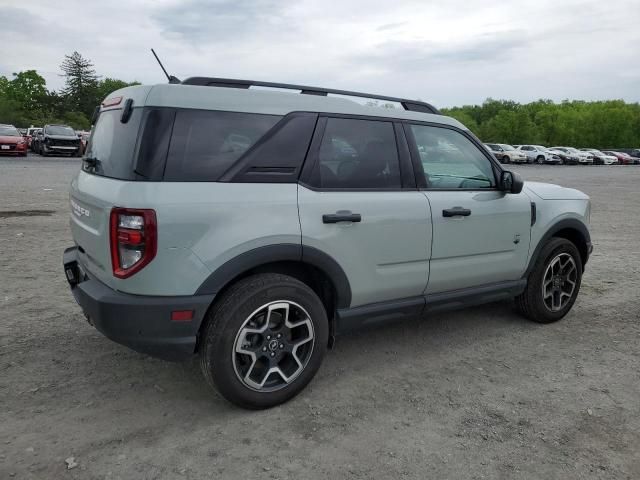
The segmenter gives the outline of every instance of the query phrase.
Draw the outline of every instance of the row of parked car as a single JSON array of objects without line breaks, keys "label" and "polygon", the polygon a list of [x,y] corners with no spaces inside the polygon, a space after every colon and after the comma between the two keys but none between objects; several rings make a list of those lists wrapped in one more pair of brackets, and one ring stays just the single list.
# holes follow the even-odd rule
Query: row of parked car
[{"label": "row of parked car", "polygon": [[50,124],[43,127],[31,127],[21,130],[12,125],[0,124],[0,154],[6,154],[22,156],[27,156],[28,149],[41,155],[56,155],[81,156],[84,152],[90,132],[77,131],[66,125]]},{"label": "row of parked car", "polygon": [[521,163],[591,165],[629,165],[640,164],[640,149],[634,149],[629,153],[621,151],[608,150],[602,151],[590,148],[577,149],[573,147],[558,146],[554,147],[546,147],[539,145],[514,145],[490,143],[486,143],[485,147],[502,163]]}]

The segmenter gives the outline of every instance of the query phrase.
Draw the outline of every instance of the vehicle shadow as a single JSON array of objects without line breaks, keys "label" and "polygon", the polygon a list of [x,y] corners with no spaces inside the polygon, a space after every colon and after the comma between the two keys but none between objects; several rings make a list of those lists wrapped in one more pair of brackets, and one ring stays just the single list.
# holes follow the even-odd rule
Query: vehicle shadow
[{"label": "vehicle shadow", "polygon": [[[425,365],[431,364],[436,368],[438,363],[432,357],[455,354],[460,358],[480,346],[487,349],[524,332],[537,330],[541,326],[530,322],[516,314],[511,302],[501,302],[457,311],[434,314],[424,318],[407,320],[368,328],[337,337],[335,346],[329,350],[316,378],[311,384],[315,393],[324,388],[339,389],[342,382],[350,382],[357,376],[361,383],[387,365],[397,365],[397,375],[412,375],[408,369],[404,374],[401,369],[413,363],[418,359]],[[125,353],[130,371],[140,369],[144,370],[146,389],[140,389],[140,401],[144,403],[145,390],[162,394],[172,403],[189,403],[189,409],[207,417],[242,411],[226,402],[216,391],[204,382],[196,357],[187,362],[177,363],[156,360],[137,353]],[[308,388],[294,401],[313,401],[314,394]]]}]

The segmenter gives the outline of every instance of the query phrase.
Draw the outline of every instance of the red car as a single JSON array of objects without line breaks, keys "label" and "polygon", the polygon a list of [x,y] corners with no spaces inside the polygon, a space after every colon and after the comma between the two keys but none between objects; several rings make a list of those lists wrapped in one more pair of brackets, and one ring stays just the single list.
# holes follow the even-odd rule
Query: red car
[{"label": "red car", "polygon": [[632,165],[636,163],[637,163],[638,159],[633,157],[627,153],[614,151],[604,151],[603,153],[614,156],[618,159],[618,163],[621,165]]},{"label": "red car", "polygon": [[5,155],[3,154],[26,156],[28,147],[27,142],[17,129],[12,125],[0,124],[0,155]]}]

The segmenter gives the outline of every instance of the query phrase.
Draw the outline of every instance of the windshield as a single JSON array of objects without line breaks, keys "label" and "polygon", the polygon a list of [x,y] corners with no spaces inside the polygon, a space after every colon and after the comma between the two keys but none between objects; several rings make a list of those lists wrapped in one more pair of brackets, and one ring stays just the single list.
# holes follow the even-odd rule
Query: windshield
[{"label": "windshield", "polygon": [[606,155],[601,151],[597,150],[590,150],[590,153],[592,153],[596,155],[602,156]]},{"label": "windshield", "polygon": [[515,150],[513,146],[506,144],[501,144],[500,146],[506,151],[510,151]]},{"label": "windshield", "polygon": [[16,128],[12,126],[0,126],[0,136],[21,136],[20,134]]},{"label": "windshield", "polygon": [[575,148],[571,147],[567,147],[566,150],[573,153],[583,153],[585,152],[581,152]]},{"label": "windshield", "polygon": [[45,133],[51,135],[72,136],[76,135],[74,130],[67,126],[55,125],[51,125],[46,127],[45,128]]}]

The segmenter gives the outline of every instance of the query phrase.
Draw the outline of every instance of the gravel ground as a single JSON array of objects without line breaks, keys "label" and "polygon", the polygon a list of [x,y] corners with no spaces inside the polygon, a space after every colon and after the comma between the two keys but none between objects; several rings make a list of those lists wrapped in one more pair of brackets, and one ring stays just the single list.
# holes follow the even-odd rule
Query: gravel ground
[{"label": "gravel ground", "polygon": [[[593,198],[592,231],[595,250],[584,277],[582,291],[572,312],[561,322],[544,326],[524,321],[505,303],[443,314],[339,338],[312,384],[292,402],[268,411],[248,412],[233,407],[205,385],[195,363],[169,363],[142,356],[107,340],[87,324],[69,292],[61,268],[62,249],[71,244],[68,222],[67,186],[79,163],[76,159],[0,159],[0,478],[156,479],[179,478],[305,478],[471,479],[488,478],[640,478],[640,225],[638,212],[640,167],[575,167],[529,166],[516,167],[526,179],[555,182],[581,189]],[[74,456],[71,470],[64,461]]]}]

